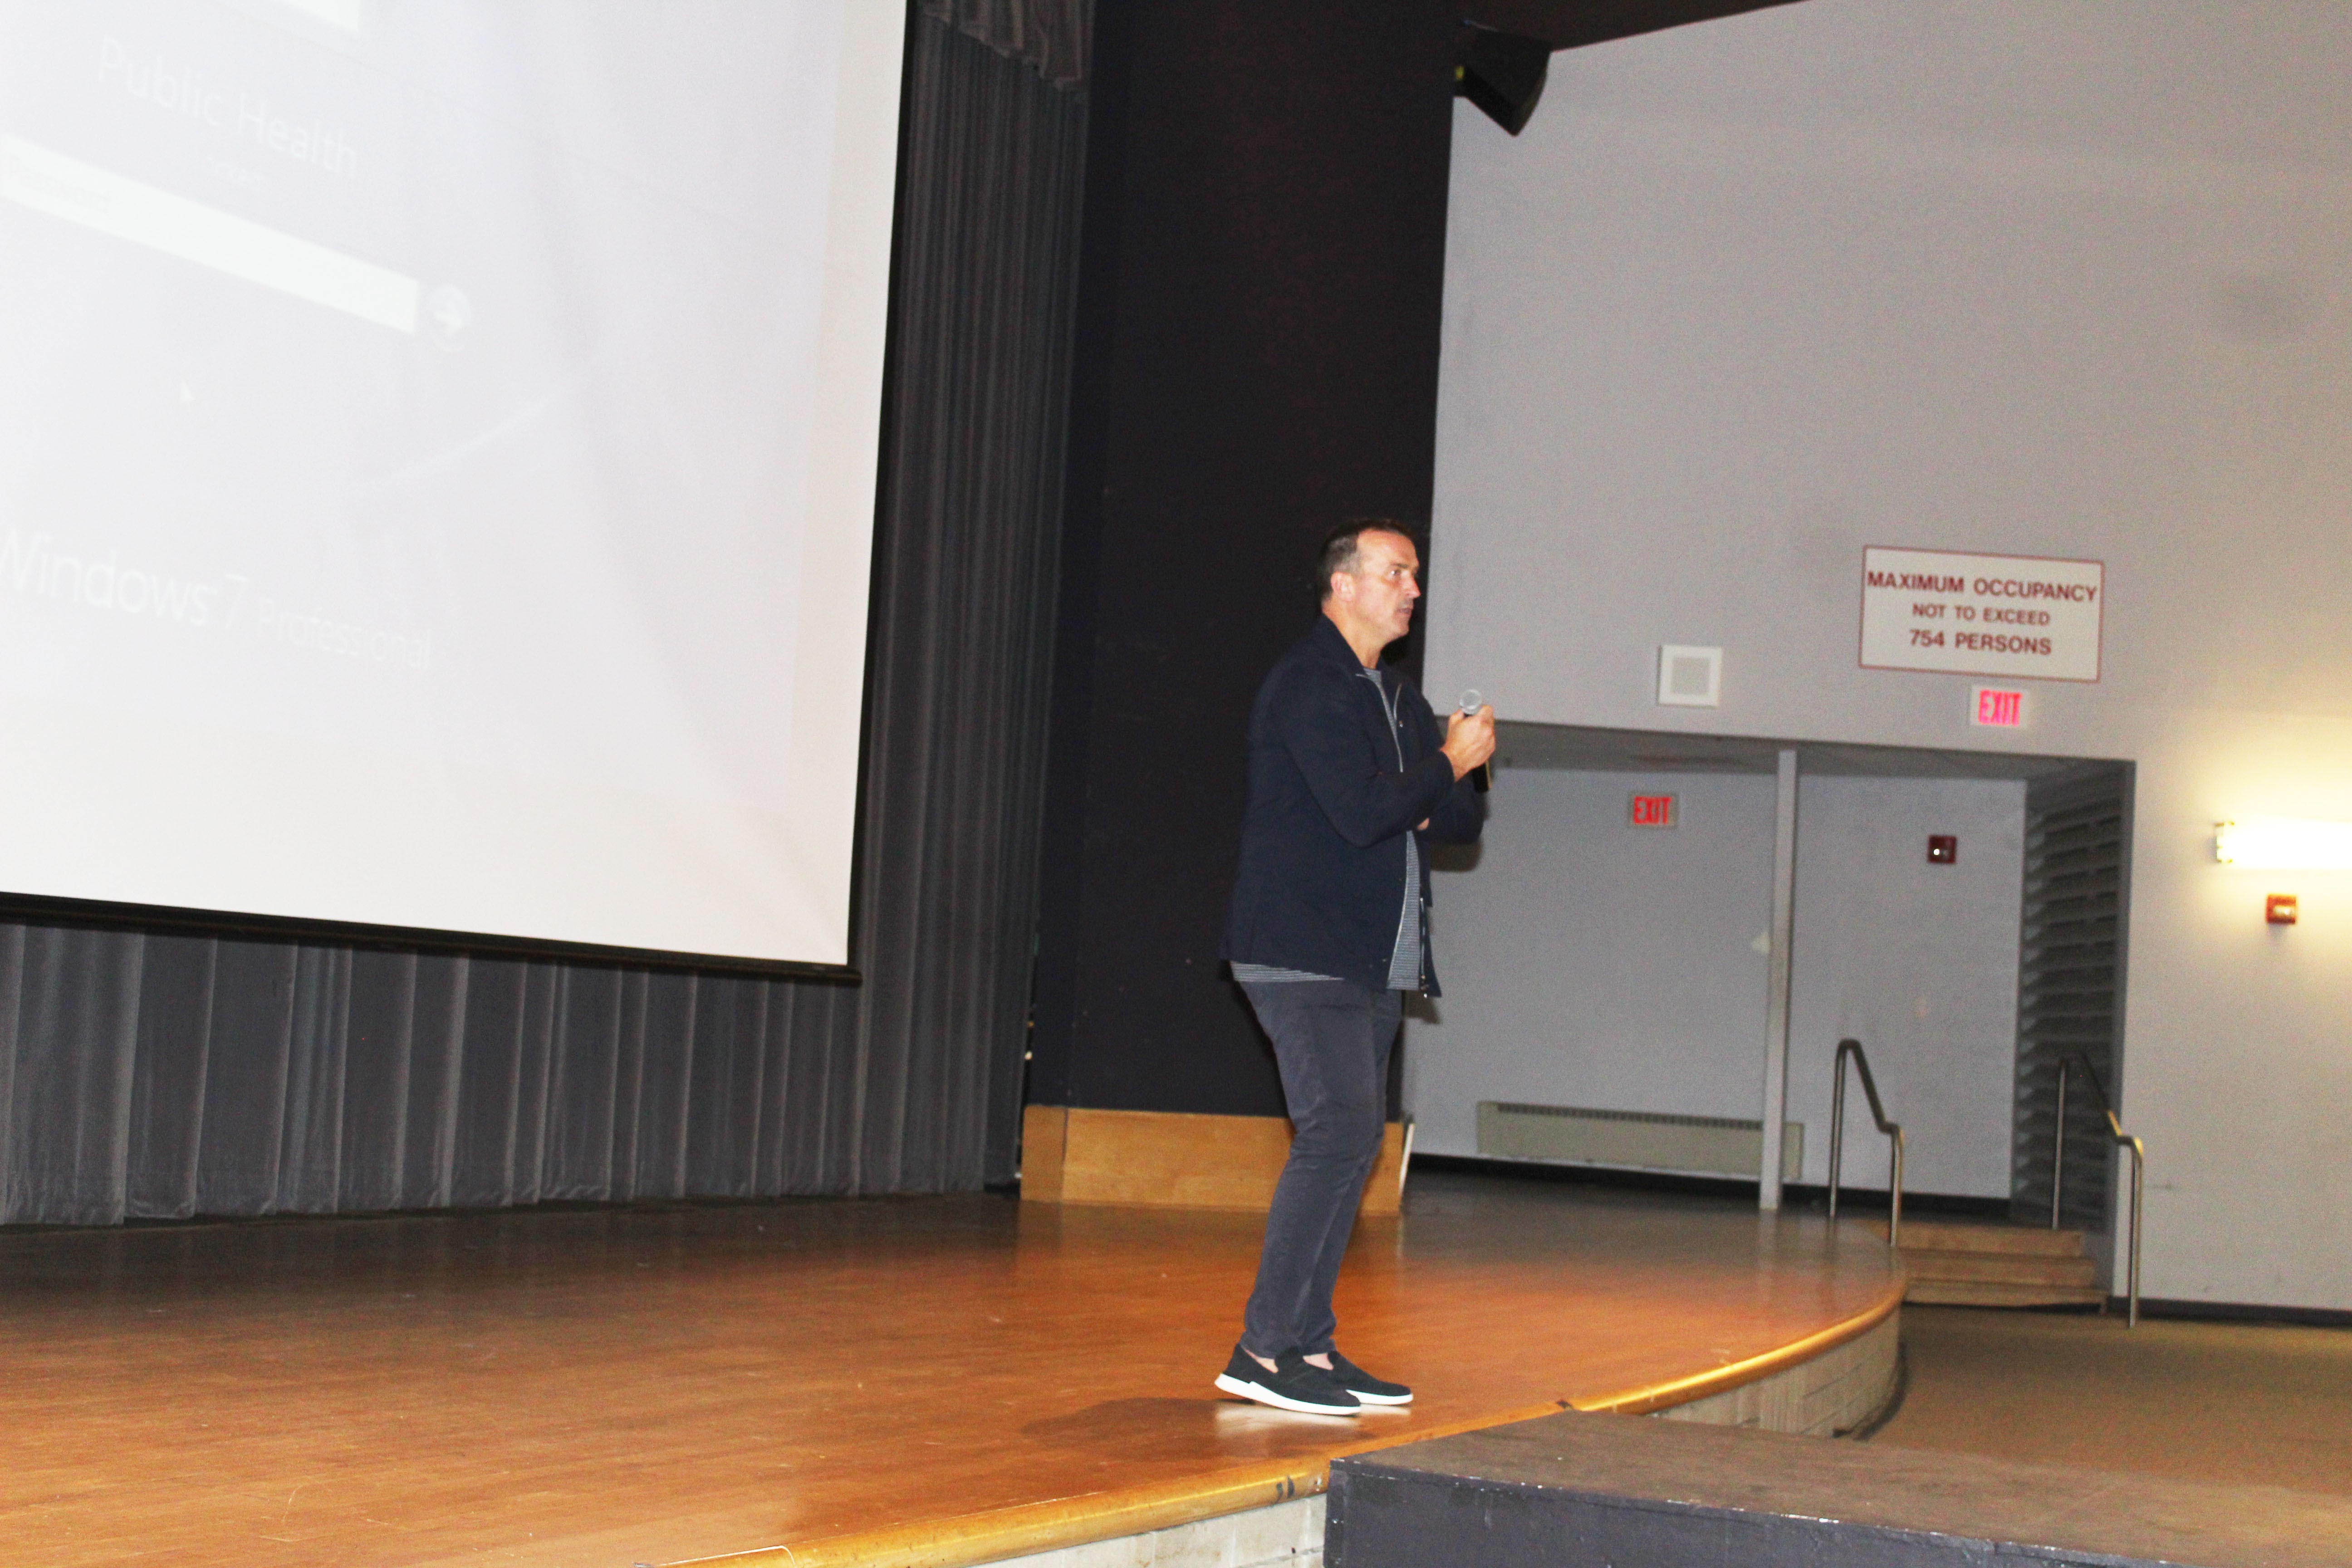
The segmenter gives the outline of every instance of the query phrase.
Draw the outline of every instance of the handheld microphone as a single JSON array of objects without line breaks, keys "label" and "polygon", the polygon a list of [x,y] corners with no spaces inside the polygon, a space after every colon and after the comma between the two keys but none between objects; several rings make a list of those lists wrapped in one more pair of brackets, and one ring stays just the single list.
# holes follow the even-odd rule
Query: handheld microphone
[{"label": "handheld microphone", "polygon": [[[1482,794],[1490,791],[1492,779],[1492,765],[1491,762],[1482,764],[1472,771],[1470,777],[1475,791]],[[1462,694],[1459,706],[1464,713],[1475,716],[1483,706],[1481,693],[1475,689],[1467,689]]]}]

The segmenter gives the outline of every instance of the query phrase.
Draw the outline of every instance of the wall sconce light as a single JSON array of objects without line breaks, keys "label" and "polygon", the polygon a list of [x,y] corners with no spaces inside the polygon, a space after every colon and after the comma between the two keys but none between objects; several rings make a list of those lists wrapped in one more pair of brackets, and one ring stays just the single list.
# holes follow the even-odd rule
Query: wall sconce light
[{"label": "wall sconce light", "polygon": [[2352,869],[2352,823],[2310,819],[2279,818],[2251,818],[2244,821],[2216,824],[2213,854],[2217,862],[2251,868],[2279,869]]}]

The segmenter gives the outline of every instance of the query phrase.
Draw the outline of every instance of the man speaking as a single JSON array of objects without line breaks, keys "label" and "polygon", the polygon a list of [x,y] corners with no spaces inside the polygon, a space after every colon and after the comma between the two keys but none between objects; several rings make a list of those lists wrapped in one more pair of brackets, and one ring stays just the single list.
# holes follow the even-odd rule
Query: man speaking
[{"label": "man speaking", "polygon": [[1242,1338],[1217,1385],[1224,1393],[1287,1410],[1354,1415],[1367,1404],[1406,1405],[1411,1390],[1368,1374],[1335,1349],[1332,1294],[1362,1189],[1382,1144],[1388,1065],[1406,991],[1439,994],[1429,946],[1426,844],[1475,839],[1484,812],[1468,778],[1495,751],[1492,709],[1453,715],[1442,739],[1430,706],[1402,675],[1380,668],[1381,651],[1410,631],[1421,563],[1412,539],[1389,520],[1357,520],[1331,532],[1322,548],[1322,619],[1276,664],[1258,694],[1250,722],[1248,802],[1224,953],[1274,1047],[1295,1138],[1272,1205]]}]

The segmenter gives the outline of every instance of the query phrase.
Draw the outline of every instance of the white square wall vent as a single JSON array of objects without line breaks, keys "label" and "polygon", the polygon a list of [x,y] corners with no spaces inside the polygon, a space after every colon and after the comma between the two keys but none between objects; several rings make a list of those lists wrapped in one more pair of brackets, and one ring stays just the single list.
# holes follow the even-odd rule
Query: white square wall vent
[{"label": "white square wall vent", "polygon": [[1719,707],[1723,649],[1719,647],[1665,645],[1659,649],[1657,703],[1669,706]]}]

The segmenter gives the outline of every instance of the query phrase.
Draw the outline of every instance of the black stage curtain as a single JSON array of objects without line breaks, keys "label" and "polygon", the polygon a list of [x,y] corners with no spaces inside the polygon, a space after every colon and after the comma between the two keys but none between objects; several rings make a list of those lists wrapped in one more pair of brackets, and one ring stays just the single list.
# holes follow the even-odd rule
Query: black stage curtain
[{"label": "black stage curtain", "polygon": [[[1377,514],[1425,522],[1433,493],[1455,50],[1462,10],[1442,0],[1189,0],[1184,4],[1104,4],[1096,13],[1087,89],[1092,112],[1048,812],[1054,855],[1045,864],[1031,1096],[1046,1106],[1277,1116],[1285,1105],[1271,1051],[1218,956],[1245,805],[1247,721],[1265,672],[1317,614],[1311,564],[1320,535],[1341,518]],[[1417,680],[1428,605],[1396,664]]]},{"label": "black stage curtain", "polygon": [[920,10],[911,16],[893,318],[892,402],[877,558],[863,874],[856,941],[863,986],[66,926],[0,925],[0,1223],[107,1224],[136,1217],[316,1213],[590,1200],[967,1190],[1013,1173],[1026,1030],[1077,221],[1085,146],[1085,97],[1048,82],[1084,28],[975,37]]}]

